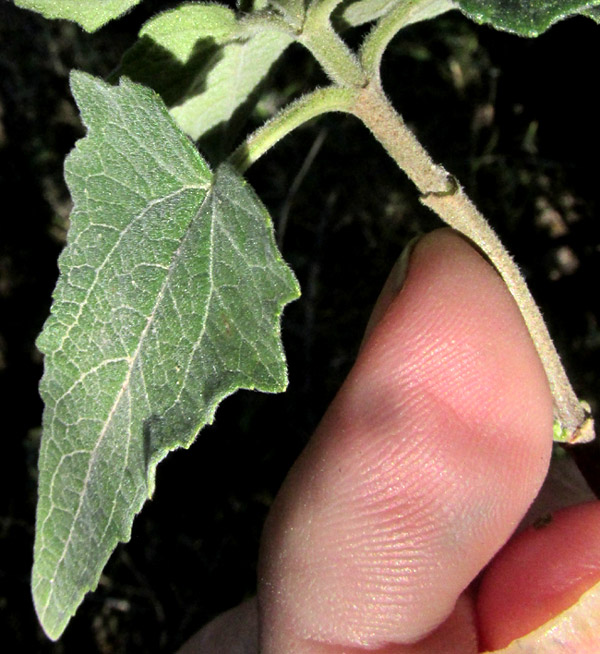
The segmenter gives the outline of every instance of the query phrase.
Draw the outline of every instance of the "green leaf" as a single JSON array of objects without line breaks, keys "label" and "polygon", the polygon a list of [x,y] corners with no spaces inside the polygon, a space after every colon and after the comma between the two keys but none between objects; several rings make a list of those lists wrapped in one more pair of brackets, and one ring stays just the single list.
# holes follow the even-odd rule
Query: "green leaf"
[{"label": "green leaf", "polygon": [[352,27],[364,24],[378,19],[397,9],[403,9],[406,16],[406,21],[402,27],[435,17],[457,7],[455,0],[357,0],[345,6],[340,14],[341,22],[347,27]]},{"label": "green leaf", "polygon": [[600,7],[587,7],[580,12],[584,15],[590,18],[596,22],[596,23],[600,24]]},{"label": "green leaf", "polygon": [[36,11],[51,19],[66,19],[79,23],[87,32],[92,32],[98,29],[110,21],[126,12],[130,8],[140,3],[142,0],[15,0],[15,4],[20,7]]},{"label": "green leaf", "polygon": [[181,6],[158,15],[146,23],[140,31],[140,37],[146,36],[165,49],[180,62],[184,64],[188,62],[203,39],[209,39],[216,44],[223,44],[235,37],[237,29],[236,18],[233,10],[221,5],[196,3]]},{"label": "green leaf", "polygon": [[197,3],[183,6],[160,14],[145,24],[140,32],[140,39],[125,55],[118,73],[151,87],[161,95],[176,122],[192,139],[197,140],[218,126],[226,124],[245,103],[267,74],[274,63],[293,40],[291,36],[268,29],[242,39],[234,13],[226,7]]},{"label": "green leaf", "polygon": [[356,1],[344,5],[340,13],[341,19],[345,26],[352,27],[364,24],[380,18],[388,13],[403,2],[403,0],[354,0]]},{"label": "green leaf", "polygon": [[181,6],[175,9],[161,13],[146,23],[139,32],[139,40],[124,54],[120,67],[111,78],[117,80],[122,74],[159,92],[167,106],[181,104],[189,93],[193,96],[203,91],[203,74],[218,62],[219,47],[236,38],[237,24],[234,12],[229,8],[218,5],[193,4]]},{"label": "green leaf", "polygon": [[535,37],[560,20],[579,13],[593,11],[591,8],[600,4],[600,0],[456,0],[462,12],[478,23],[491,23],[495,28],[516,33],[522,36]]},{"label": "green leaf", "polygon": [[171,108],[171,114],[176,122],[192,139],[196,140],[218,126],[229,121],[238,109],[242,107],[269,72],[273,65],[292,41],[292,37],[276,32],[263,32],[241,42],[233,42],[222,48],[214,65],[203,71],[198,80],[202,79],[205,86],[204,92],[194,94],[179,105]]},{"label": "green leaf", "polygon": [[[301,29],[305,17],[308,0],[268,0],[268,4],[280,13],[289,23],[291,25],[298,29]],[[256,9],[263,4],[262,2],[254,2]]]},{"label": "green leaf", "polygon": [[213,174],[188,139],[177,129],[159,98],[151,91],[124,78],[116,88],[82,72],[72,73],[72,89],[88,131],[66,160],[65,174],[74,202],[68,245],[59,259],[60,273],[51,314],[37,343],[45,358],[45,372],[39,388],[45,405],[39,467],[39,494],[32,582],[35,605],[42,625],[51,639],[58,639],[86,592],[97,585],[100,573],[117,543],[130,538],[132,520],[154,488],[156,465],[171,449],[190,446],[199,429],[212,420],[219,402],[239,388],[276,392],[286,387],[286,366],[279,335],[282,307],[300,294],[294,276],[278,254],[268,214],[252,190],[232,168],[223,165]]}]

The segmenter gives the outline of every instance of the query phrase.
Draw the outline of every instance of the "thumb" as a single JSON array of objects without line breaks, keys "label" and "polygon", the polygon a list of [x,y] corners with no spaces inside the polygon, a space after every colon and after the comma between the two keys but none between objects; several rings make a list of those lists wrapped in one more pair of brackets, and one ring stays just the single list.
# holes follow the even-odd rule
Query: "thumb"
[{"label": "thumb", "polygon": [[261,616],[261,653],[346,653],[349,647],[371,649],[393,643],[412,643],[425,637],[451,614],[458,597],[510,535],[541,485],[548,466],[552,437],[552,406],[546,378],[520,313],[497,273],[467,243],[451,231],[443,230],[424,237],[415,247],[404,284],[363,345],[355,365],[308,446],[290,472],[266,522],[259,571],[259,608]]}]

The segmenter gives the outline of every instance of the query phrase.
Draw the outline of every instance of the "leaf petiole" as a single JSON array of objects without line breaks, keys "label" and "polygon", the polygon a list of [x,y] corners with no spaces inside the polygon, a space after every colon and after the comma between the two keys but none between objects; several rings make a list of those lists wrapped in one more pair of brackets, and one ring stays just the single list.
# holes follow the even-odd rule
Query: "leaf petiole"
[{"label": "leaf petiole", "polygon": [[401,29],[411,24],[432,18],[453,9],[457,8],[457,4],[451,0],[410,0],[402,2],[389,12],[380,18],[366,38],[360,50],[360,61],[364,70],[371,80],[379,77],[379,70],[383,54],[389,43]]},{"label": "leaf petiole", "polygon": [[240,145],[229,158],[229,162],[242,174],[255,162],[281,139],[298,127],[310,120],[318,116],[331,111],[351,112],[356,100],[357,90],[352,88],[333,86],[318,89],[302,97],[285,108],[248,137],[245,142]]}]

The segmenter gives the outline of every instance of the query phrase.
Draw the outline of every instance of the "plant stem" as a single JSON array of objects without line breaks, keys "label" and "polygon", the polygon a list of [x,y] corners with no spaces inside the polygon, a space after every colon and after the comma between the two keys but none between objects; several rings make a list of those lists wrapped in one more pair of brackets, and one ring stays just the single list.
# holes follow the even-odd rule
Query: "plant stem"
[{"label": "plant stem", "polygon": [[308,14],[315,16],[316,22],[329,21],[332,13],[343,0],[312,0],[308,8]]},{"label": "plant stem", "polygon": [[406,0],[379,20],[365,39],[360,51],[360,60],[365,71],[371,80],[378,78],[381,60],[384,52],[392,38],[403,28],[411,24],[434,17],[457,7],[456,3],[451,0]]},{"label": "plant stem", "polygon": [[357,90],[350,88],[342,88],[335,86],[331,86],[313,91],[288,106],[248,137],[245,142],[240,145],[229,158],[229,162],[241,173],[245,172],[249,167],[280,140],[289,133],[309,120],[327,112],[336,111],[349,112],[356,101]]},{"label": "plant stem", "polygon": [[422,194],[435,193],[441,194],[451,192],[455,184],[452,177],[441,167],[435,165],[427,152],[408,128],[401,117],[390,104],[384,94],[379,83],[376,79],[357,94],[357,101],[352,110],[353,114],[359,118],[383,146],[398,165],[414,183]]},{"label": "plant stem", "polygon": [[474,206],[454,179],[442,168],[434,164],[428,154],[389,103],[376,79],[358,94],[353,112],[371,131],[399,166],[415,184],[421,193],[423,204],[433,210],[441,219],[475,243],[485,254],[500,274],[517,303],[541,360],[548,379],[554,401],[555,417],[569,442],[581,442],[593,439],[593,425],[588,411],[579,401],[571,386],[558,354],[538,308],[517,267],[484,217]]},{"label": "plant stem", "polygon": [[517,303],[545,370],[553,397],[555,410],[555,417],[569,442],[593,440],[593,428],[589,413],[579,401],[571,385],[541,314],[518,268],[491,227],[465,194],[462,188],[458,188],[455,194],[443,196],[431,194],[422,197],[422,203],[434,211],[449,225],[466,236],[478,246],[493,264]]},{"label": "plant stem", "polygon": [[581,442],[594,439],[592,418],[589,412],[578,400],[572,388],[542,317],[517,267],[484,217],[477,210],[452,176],[434,162],[386,98],[379,81],[379,66],[382,54],[390,40],[402,26],[440,13],[455,6],[451,0],[408,0],[379,21],[363,45],[360,62],[332,27],[329,14],[336,1],[326,0],[325,9],[319,9],[317,2],[309,8],[302,30],[297,36],[298,41],[304,44],[321,64],[334,85],[311,93],[285,109],[251,136],[233,154],[229,161],[242,172],[285,135],[308,120],[328,111],[342,111],[352,113],[361,120],[419,189],[423,204],[431,209],[443,220],[478,245],[500,274],[520,309],[547,376],[554,401],[555,417],[561,438],[570,442]]},{"label": "plant stem", "polygon": [[303,44],[319,62],[327,75],[337,86],[346,86],[363,87],[367,82],[367,77],[356,56],[332,27],[330,19],[330,14],[337,4],[336,0],[324,0],[323,3],[317,1],[309,7],[301,33],[297,37],[299,43]]}]

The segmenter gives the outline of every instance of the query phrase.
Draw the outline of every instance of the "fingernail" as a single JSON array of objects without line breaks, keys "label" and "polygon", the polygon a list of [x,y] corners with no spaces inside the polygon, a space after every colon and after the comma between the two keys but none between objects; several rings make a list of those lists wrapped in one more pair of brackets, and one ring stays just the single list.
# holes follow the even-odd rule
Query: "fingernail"
[{"label": "fingernail", "polygon": [[401,290],[403,286],[408,273],[409,264],[411,256],[417,244],[421,239],[423,235],[418,235],[410,240],[403,249],[401,254],[392,268],[375,304],[366,327],[365,331],[359,350],[361,350],[371,334],[373,330],[386,312],[391,303]]}]

